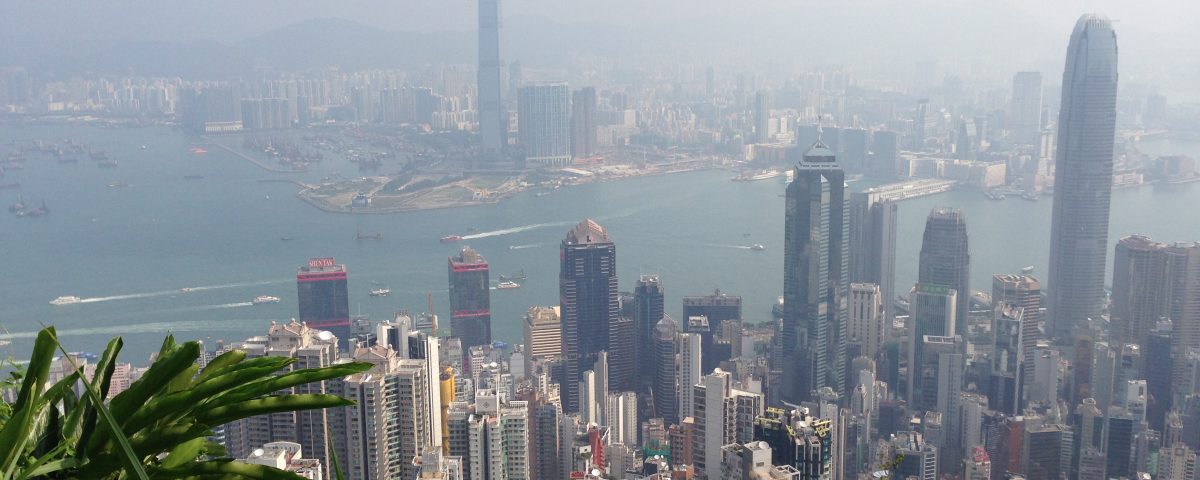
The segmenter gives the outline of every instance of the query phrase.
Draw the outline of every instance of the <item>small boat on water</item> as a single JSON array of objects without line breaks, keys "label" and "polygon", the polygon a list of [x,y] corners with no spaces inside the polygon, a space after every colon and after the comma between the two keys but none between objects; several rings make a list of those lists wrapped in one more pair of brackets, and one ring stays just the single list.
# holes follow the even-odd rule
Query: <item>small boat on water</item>
[{"label": "small boat on water", "polygon": [[443,237],[439,240],[442,243],[452,243],[462,241],[463,237],[459,235],[451,235]]},{"label": "small boat on water", "polygon": [[750,246],[750,249],[754,251],[763,251],[765,250],[765,246],[761,244],[754,244]]},{"label": "small boat on water", "polygon": [[287,242],[293,241],[295,237],[285,236],[284,237],[280,237],[280,241]]},{"label": "small boat on water", "polygon": [[997,191],[989,191],[985,196],[990,200],[998,201],[999,200],[1004,200],[1006,197],[1004,193]]},{"label": "small boat on water", "polygon": [[49,302],[51,305],[58,306],[81,303],[82,299],[77,296],[61,296]]},{"label": "small boat on water", "polygon": [[502,281],[497,285],[496,289],[516,289],[521,287],[521,284],[511,281]]},{"label": "small boat on water", "polygon": [[253,305],[258,305],[278,303],[281,301],[279,297],[272,296],[262,295],[264,296],[259,296],[253,299],[252,302]]},{"label": "small boat on water", "polygon": [[389,295],[391,292],[390,288],[385,287],[383,288],[374,289],[370,291],[369,295],[373,297],[381,297]]},{"label": "small boat on water", "polygon": [[197,180],[205,178],[201,175],[184,175],[184,179],[187,180]]},{"label": "small boat on water", "polygon": [[503,274],[499,275],[500,282],[510,282],[520,280],[527,280],[527,275],[523,269],[517,273],[513,274]]},{"label": "small boat on water", "polygon": [[115,181],[117,182],[112,182],[108,184],[108,188],[113,189],[117,189],[122,188],[127,186],[129,185],[125,183],[120,181]]},{"label": "small boat on water", "polygon": [[1039,200],[1039,196],[1037,194],[1029,192],[1025,192],[1027,193],[1022,194],[1021,198],[1028,201],[1035,201],[1035,202]]},{"label": "small boat on water", "polygon": [[114,168],[118,166],[117,162],[115,160],[107,159],[98,162],[97,165],[102,168]]}]

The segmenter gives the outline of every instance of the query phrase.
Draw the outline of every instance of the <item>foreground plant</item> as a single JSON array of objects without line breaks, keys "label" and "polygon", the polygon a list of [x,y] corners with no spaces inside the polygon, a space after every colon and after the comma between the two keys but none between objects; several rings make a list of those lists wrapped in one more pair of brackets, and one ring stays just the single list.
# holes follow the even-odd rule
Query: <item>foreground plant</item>
[{"label": "foreground plant", "polygon": [[[73,373],[51,385],[47,385],[56,350],[71,360],[58,340],[53,326],[39,332],[15,403],[0,402],[0,441],[0,480],[20,480],[36,478],[104,479],[189,479],[193,478],[300,479],[297,475],[266,466],[229,460],[223,447],[209,440],[215,427],[240,419],[271,413],[350,406],[353,402],[333,395],[276,393],[303,384],[337,378],[369,370],[370,363],[349,363],[277,374],[296,360],[285,357],[262,357],[247,359],[245,351],[233,350],[220,355],[201,370],[197,362],[202,351],[199,342],[176,343],[172,335],[165,338],[156,360],[138,381],[113,398],[106,398],[122,342],[119,336],[110,341],[90,380],[76,364]],[[77,384],[84,392],[82,398],[74,393]]]}]

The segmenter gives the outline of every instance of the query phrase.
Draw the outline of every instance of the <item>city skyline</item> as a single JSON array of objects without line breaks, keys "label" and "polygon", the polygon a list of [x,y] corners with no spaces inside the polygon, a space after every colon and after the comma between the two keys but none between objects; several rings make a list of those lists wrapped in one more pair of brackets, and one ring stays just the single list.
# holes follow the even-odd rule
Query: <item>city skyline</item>
[{"label": "city skyline", "polygon": [[[261,388],[334,406],[294,412],[238,397],[197,398],[183,409],[241,409],[258,414],[189,431],[217,461],[236,460],[309,478],[481,480],[591,478],[732,480],[738,478],[861,480],[873,478],[1192,478],[1200,447],[1200,236],[1185,207],[1198,200],[1199,105],[1157,83],[1118,82],[1115,23],[1099,14],[1082,14],[1068,38],[1061,91],[1031,49],[1020,66],[992,50],[1021,48],[998,37],[977,53],[998,59],[983,70],[969,56],[947,63],[944,48],[929,48],[924,59],[760,67],[756,56],[728,64],[729,52],[756,44],[753,38],[696,62],[664,29],[658,57],[627,46],[636,32],[610,42],[618,57],[570,49],[574,31],[555,46],[571,58],[514,56],[528,27],[498,0],[469,0],[475,49],[469,63],[442,51],[455,43],[398,50],[440,59],[411,67],[282,68],[258,62],[250,74],[214,77],[58,72],[38,63],[8,64],[0,53],[0,196],[10,205],[0,227],[13,275],[0,280],[1,349],[21,359],[32,346],[28,319],[62,327],[64,359],[35,363],[22,389],[40,391],[75,374],[99,375],[119,418],[151,383],[166,385],[168,398],[204,393],[230,362],[271,366]],[[134,362],[115,364],[86,352],[111,333],[125,337]],[[0,389],[0,407],[28,408],[27,394]],[[139,428],[164,399],[151,399],[126,421]],[[141,459],[155,473],[180,459],[174,454]],[[204,339],[153,349],[166,333]],[[162,381],[164,367],[198,377]],[[44,453],[30,447],[16,461],[23,465]],[[699,27],[712,12],[686,11]],[[550,20],[567,10],[545,5]],[[762,18],[764,35],[779,18]]]}]

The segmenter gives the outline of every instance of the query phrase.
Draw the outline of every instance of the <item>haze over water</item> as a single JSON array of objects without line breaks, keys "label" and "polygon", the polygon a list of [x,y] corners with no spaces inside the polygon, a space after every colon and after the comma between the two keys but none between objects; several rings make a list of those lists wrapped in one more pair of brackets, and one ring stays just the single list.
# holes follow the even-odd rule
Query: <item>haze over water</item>
[{"label": "haze over water", "polygon": [[[558,245],[570,225],[590,216],[607,228],[616,243],[621,290],[631,290],[640,273],[659,273],[667,291],[667,313],[679,316],[682,295],[711,293],[716,288],[745,297],[744,316],[751,322],[767,321],[782,283],[783,182],[779,179],[751,182],[729,182],[732,172],[718,170],[568,187],[541,198],[527,192],[497,205],[385,215],[350,215],[322,213],[295,198],[295,185],[259,182],[260,178],[315,181],[337,170],[349,177],[359,175],[345,159],[328,159],[306,174],[271,174],[216,148],[200,156],[188,152],[195,139],[165,128],[115,129],[0,124],[0,141],[73,139],[107,151],[121,166],[102,170],[84,158],[77,164],[57,164],[53,157],[31,154],[25,170],[10,172],[3,182],[19,181],[26,203],[46,202],[52,212],[42,219],[0,215],[0,245],[4,245],[4,275],[0,276],[0,325],[11,344],[0,348],[0,356],[28,357],[32,336],[42,323],[56,325],[69,349],[98,352],[112,336],[123,335],[127,359],[141,364],[170,331],[184,338],[236,341],[265,333],[269,323],[296,316],[295,271],[308,257],[333,256],[350,268],[351,309],[379,321],[404,308],[414,313],[426,310],[425,293],[432,293],[436,312],[446,315],[446,257],[465,244],[478,249],[492,264],[492,278],[524,269],[528,276],[521,289],[492,291],[494,336],[511,343],[520,341],[522,315],[529,306],[558,304]],[[925,215],[935,205],[957,206],[967,213],[972,257],[972,289],[989,290],[991,274],[1013,272],[1031,264],[1044,279],[1049,233],[1050,197],[1034,202],[1014,198],[991,202],[976,190],[963,190],[901,202],[896,286],[902,292],[913,284]],[[1109,273],[1112,245],[1122,236],[1140,232],[1161,241],[1200,240],[1200,224],[1180,215],[1181,206],[1200,204],[1200,185],[1186,184],[1114,191],[1110,232]],[[1147,154],[1185,154],[1200,158],[1200,143],[1157,140],[1138,145]],[[82,304],[53,307],[47,302],[62,294],[84,297]],[[454,233],[469,237],[463,244],[440,244],[437,237]],[[250,306],[257,295],[279,296],[279,304]],[[17,190],[0,190],[0,202],[7,206],[17,200]],[[390,297],[372,298],[367,292],[385,285],[393,291]],[[359,227],[365,233],[383,233],[383,240],[355,240]],[[766,246],[762,253],[744,248],[756,242]],[[203,175],[202,179],[186,180],[183,175]]]}]

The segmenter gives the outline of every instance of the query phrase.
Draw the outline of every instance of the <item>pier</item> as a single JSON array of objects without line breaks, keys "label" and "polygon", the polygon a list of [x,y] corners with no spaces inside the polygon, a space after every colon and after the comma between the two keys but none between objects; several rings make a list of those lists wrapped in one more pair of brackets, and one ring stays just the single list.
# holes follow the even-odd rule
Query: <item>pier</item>
[{"label": "pier", "polygon": [[957,182],[953,180],[937,179],[923,179],[919,180],[888,184],[867,189],[863,192],[872,196],[872,201],[900,201],[930,195],[941,193],[951,190]]}]

